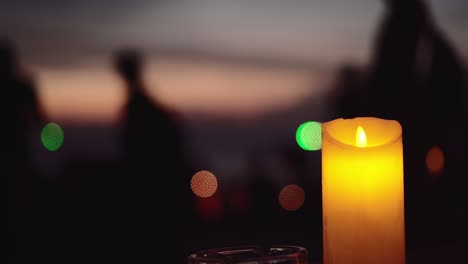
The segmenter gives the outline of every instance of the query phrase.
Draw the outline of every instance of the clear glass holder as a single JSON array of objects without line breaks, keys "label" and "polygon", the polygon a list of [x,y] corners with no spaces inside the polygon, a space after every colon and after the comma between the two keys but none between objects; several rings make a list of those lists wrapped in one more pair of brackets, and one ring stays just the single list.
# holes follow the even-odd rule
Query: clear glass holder
[{"label": "clear glass holder", "polygon": [[189,256],[188,261],[189,264],[268,264],[272,263],[279,264],[307,264],[308,254],[305,248],[294,246],[280,245],[282,246],[274,246],[267,248],[256,246],[230,247],[226,248],[222,248],[200,251]]}]

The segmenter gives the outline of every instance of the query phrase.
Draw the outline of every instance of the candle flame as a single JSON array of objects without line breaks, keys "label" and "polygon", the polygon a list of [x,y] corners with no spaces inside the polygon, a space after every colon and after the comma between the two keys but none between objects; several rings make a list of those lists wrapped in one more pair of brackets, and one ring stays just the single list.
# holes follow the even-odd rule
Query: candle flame
[{"label": "candle flame", "polygon": [[358,126],[356,133],[356,146],[362,148],[367,147],[367,138],[366,134],[364,130],[361,126]]}]

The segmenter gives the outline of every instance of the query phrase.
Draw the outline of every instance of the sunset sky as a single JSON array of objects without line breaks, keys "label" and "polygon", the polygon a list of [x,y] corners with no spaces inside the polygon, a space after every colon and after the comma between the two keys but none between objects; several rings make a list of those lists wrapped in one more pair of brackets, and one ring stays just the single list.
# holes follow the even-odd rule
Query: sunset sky
[{"label": "sunset sky", "polygon": [[[10,37],[18,43],[23,62],[30,67],[37,82],[42,103],[51,117],[57,119],[111,120],[116,117],[125,95],[121,84],[112,69],[112,52],[126,46],[140,48],[148,57],[147,81],[151,94],[182,112],[197,112],[221,115],[253,115],[293,105],[304,97],[323,92],[329,85],[330,73],[342,63],[347,61],[365,66],[371,54],[373,39],[384,5],[380,0],[328,1],[298,0],[254,0],[226,1],[217,0],[145,1],[64,1],[20,1],[0,3],[0,33]],[[438,24],[450,38],[463,58],[468,58],[468,34],[466,33],[468,2],[463,0],[431,0],[430,4]]]}]

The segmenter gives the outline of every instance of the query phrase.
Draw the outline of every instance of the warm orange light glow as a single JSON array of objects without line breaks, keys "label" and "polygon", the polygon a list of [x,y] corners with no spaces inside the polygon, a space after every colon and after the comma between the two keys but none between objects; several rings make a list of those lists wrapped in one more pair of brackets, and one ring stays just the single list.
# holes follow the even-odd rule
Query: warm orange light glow
[{"label": "warm orange light glow", "polygon": [[367,147],[367,138],[366,134],[364,130],[361,126],[358,126],[357,130],[356,131],[356,146],[359,147],[363,148]]},{"label": "warm orange light glow", "polygon": [[445,161],[444,153],[443,153],[442,149],[438,146],[434,146],[429,149],[429,150],[426,156],[426,165],[429,173],[435,176],[441,173],[444,167]]},{"label": "warm orange light glow", "polygon": [[215,175],[208,171],[204,170],[198,172],[194,174],[191,180],[191,188],[195,195],[200,196],[198,197],[206,198],[211,196],[216,192],[218,185]]},{"label": "warm orange light glow", "polygon": [[322,124],[322,195],[324,264],[346,264],[350,263],[369,264],[405,264],[404,190],[402,129],[397,121],[368,117],[349,119],[338,119]]},{"label": "warm orange light glow", "polygon": [[[304,97],[321,95],[321,89],[328,81],[328,74],[324,74],[320,71],[305,71],[298,69],[267,67],[260,67],[244,65],[235,66],[215,61],[194,60],[175,57],[158,57],[156,61],[149,57],[145,77],[145,82],[148,94],[163,104],[185,113],[201,112],[216,115],[225,115],[241,117],[254,117],[274,109],[291,107],[302,101]],[[121,113],[121,108],[125,105],[126,95],[125,86],[112,67],[109,67],[107,59],[100,58],[91,63],[73,67],[45,68],[38,67],[35,71],[39,77],[39,86],[38,93],[48,117],[54,120],[71,120],[101,122],[117,121]]]},{"label": "warm orange light glow", "polygon": [[279,202],[282,208],[288,211],[295,211],[299,209],[303,206],[305,198],[305,192],[300,186],[293,184],[284,187],[281,191],[279,195]]}]

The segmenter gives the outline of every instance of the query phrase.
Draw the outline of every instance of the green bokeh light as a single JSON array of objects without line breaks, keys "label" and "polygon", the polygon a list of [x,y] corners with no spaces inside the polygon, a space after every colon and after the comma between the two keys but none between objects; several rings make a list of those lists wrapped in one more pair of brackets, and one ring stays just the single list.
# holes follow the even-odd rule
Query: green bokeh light
[{"label": "green bokeh light", "polygon": [[64,140],[64,133],[62,129],[58,124],[54,123],[49,123],[43,127],[41,134],[41,140],[43,145],[47,150],[51,151],[55,151],[59,149],[62,145]]},{"label": "green bokeh light", "polygon": [[312,121],[307,121],[299,126],[296,132],[296,140],[299,146],[303,149],[307,151],[315,151],[321,149],[322,142],[322,138],[321,123]]}]

